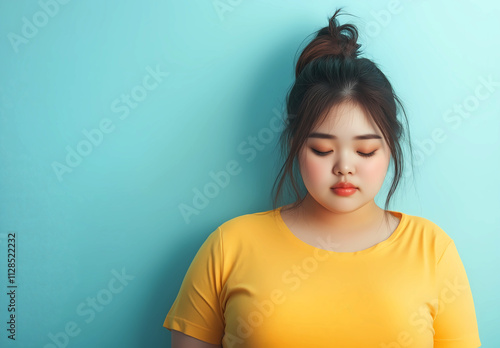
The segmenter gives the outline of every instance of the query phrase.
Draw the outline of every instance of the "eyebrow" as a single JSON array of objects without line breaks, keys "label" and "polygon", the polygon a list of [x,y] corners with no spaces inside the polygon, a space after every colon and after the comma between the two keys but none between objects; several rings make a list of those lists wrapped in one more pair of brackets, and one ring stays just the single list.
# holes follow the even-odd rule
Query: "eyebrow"
[{"label": "eyebrow", "polygon": [[[337,136],[329,134],[323,133],[312,133],[307,137],[310,138],[329,139],[337,139]],[[353,137],[354,140],[358,140],[375,139],[382,139],[380,135],[374,134],[363,134],[365,135],[360,135]]]}]

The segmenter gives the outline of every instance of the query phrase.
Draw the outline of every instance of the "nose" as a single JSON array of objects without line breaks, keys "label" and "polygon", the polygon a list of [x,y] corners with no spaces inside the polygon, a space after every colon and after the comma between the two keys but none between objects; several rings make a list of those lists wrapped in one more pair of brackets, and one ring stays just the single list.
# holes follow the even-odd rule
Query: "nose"
[{"label": "nose", "polygon": [[336,158],[335,157],[335,162],[333,168],[333,173],[339,175],[354,174],[354,165],[352,157],[344,151],[343,153],[339,152]]}]

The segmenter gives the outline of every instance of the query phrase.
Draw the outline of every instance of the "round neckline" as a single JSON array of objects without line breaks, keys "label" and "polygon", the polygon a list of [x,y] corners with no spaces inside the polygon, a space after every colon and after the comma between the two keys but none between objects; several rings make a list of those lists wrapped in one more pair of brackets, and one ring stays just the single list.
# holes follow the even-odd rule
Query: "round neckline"
[{"label": "round neckline", "polygon": [[296,236],[289,228],[284,221],[281,214],[282,206],[275,209],[273,212],[274,219],[280,229],[289,240],[303,248],[311,250],[320,250],[328,253],[331,255],[347,256],[352,256],[366,254],[382,249],[389,245],[399,237],[407,222],[407,218],[406,214],[397,211],[387,210],[387,212],[400,219],[399,223],[391,235],[385,240],[365,249],[351,252],[342,252],[319,248],[307,243]]}]

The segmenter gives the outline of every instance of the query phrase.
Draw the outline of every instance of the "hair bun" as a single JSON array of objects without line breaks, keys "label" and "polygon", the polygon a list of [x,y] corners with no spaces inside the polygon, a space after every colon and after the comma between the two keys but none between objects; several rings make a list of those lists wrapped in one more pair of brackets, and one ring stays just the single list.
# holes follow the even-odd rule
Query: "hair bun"
[{"label": "hair bun", "polygon": [[337,16],[342,9],[340,7],[329,20],[329,25],[319,30],[318,31],[316,36],[306,47],[302,53],[297,64],[296,71],[296,76],[298,76],[304,67],[313,60],[318,58],[331,56],[343,59],[349,58],[356,59],[361,52],[361,44],[356,43],[359,37],[357,27],[351,24],[338,25]]},{"label": "hair bun", "polygon": [[338,9],[335,13],[329,20],[329,25],[318,31],[317,37],[328,36],[333,43],[332,49],[340,52],[335,55],[340,55],[347,58],[357,58],[361,45],[357,44],[358,36],[357,28],[351,24],[345,24],[341,26],[338,26],[337,15],[342,9]]}]

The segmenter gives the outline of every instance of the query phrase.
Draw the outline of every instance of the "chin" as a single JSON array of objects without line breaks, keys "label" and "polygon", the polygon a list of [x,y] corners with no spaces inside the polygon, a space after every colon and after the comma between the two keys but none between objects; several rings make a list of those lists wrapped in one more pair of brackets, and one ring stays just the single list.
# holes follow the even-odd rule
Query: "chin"
[{"label": "chin", "polygon": [[[332,201],[328,202],[318,203],[321,205],[326,209],[332,212],[349,212],[355,210],[356,210],[362,206],[363,206],[363,204],[357,200],[356,201],[352,200],[348,201],[349,200],[343,200],[345,201],[330,202]],[[341,199],[346,198],[344,197],[340,197]]]}]

